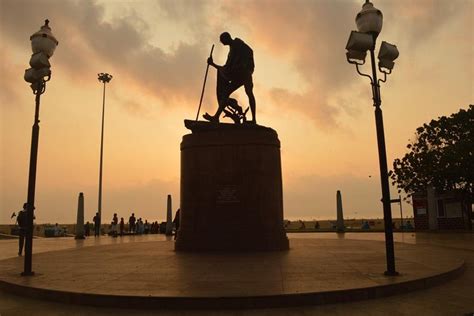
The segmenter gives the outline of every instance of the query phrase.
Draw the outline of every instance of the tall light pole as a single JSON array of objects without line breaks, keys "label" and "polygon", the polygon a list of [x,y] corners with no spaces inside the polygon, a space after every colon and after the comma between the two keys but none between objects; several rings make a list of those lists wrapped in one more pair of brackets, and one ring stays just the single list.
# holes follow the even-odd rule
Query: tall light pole
[{"label": "tall light pole", "polygon": [[29,82],[35,96],[35,110],[34,123],[32,127],[32,137],[30,155],[28,186],[26,216],[26,226],[25,236],[26,238],[25,247],[24,270],[22,276],[29,276],[34,275],[32,268],[33,227],[34,212],[37,159],[39,136],[39,124],[40,96],[45,92],[46,86],[46,82],[50,80],[51,74],[49,59],[53,55],[58,42],[51,32],[49,25],[49,20],[45,20],[45,24],[39,30],[30,37],[33,55],[31,56],[30,63],[31,68],[27,69],[24,76],[25,81]]},{"label": "tall light pole", "polygon": [[[384,219],[386,252],[387,269],[384,274],[393,276],[398,274],[395,267],[395,261],[393,235],[390,192],[389,187],[386,151],[383,120],[381,105],[380,82],[385,82],[387,74],[390,74],[394,66],[394,60],[398,57],[399,53],[395,45],[390,44],[386,42],[382,42],[378,56],[379,60],[378,67],[379,71],[384,74],[384,79],[377,79],[377,73],[375,59],[375,52],[376,40],[382,28],[383,20],[382,12],[374,7],[370,1],[366,0],[361,10],[356,17],[356,24],[359,32],[352,31],[346,47],[347,51],[346,56],[349,63],[356,65],[357,72],[362,76],[369,78],[372,86],[373,104],[375,108],[375,118],[378,150]],[[371,64],[372,76],[361,72],[359,66],[364,64],[367,51],[369,49]]]},{"label": "tall light pole", "polygon": [[[106,83],[110,82],[112,78],[112,75],[105,73],[98,73],[98,80],[103,83],[103,98],[102,117],[101,134],[100,155],[99,178],[99,182],[98,203],[99,225],[99,233],[100,231],[102,216],[101,209],[102,211],[102,183],[103,161],[103,148],[104,126],[105,103],[105,95]],[[100,232],[99,235],[100,237]]]}]

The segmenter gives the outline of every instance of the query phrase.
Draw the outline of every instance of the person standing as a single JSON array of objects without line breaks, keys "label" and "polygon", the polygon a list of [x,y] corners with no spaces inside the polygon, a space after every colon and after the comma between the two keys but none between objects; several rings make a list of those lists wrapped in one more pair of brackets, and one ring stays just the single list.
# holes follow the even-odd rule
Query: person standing
[{"label": "person standing", "polygon": [[120,224],[120,236],[123,236],[124,232],[124,219],[122,216],[121,218],[119,226]]},{"label": "person standing", "polygon": [[131,234],[132,232],[132,234],[136,232],[135,226],[136,220],[135,215],[134,217],[134,213],[133,212],[129,219],[129,230]]},{"label": "person standing", "polygon": [[88,220],[84,226],[85,237],[86,236],[90,236],[90,222],[89,224]]},{"label": "person standing", "polygon": [[19,248],[18,255],[21,256],[23,251],[24,243],[25,238],[27,230],[27,220],[26,215],[27,203],[25,203],[24,202],[23,209],[19,211],[17,217],[16,221],[19,227]]},{"label": "person standing", "polygon": [[100,222],[101,222],[99,213],[97,211],[96,214],[93,219],[94,225],[94,231],[95,229],[94,236],[98,237],[99,235],[100,237]]},{"label": "person standing", "polygon": [[141,218],[139,218],[137,222],[136,229],[137,234],[141,234],[139,235],[143,234],[143,223]]},{"label": "person standing", "polygon": [[112,235],[113,237],[117,237],[117,232],[118,218],[117,213],[114,213],[112,221]]}]

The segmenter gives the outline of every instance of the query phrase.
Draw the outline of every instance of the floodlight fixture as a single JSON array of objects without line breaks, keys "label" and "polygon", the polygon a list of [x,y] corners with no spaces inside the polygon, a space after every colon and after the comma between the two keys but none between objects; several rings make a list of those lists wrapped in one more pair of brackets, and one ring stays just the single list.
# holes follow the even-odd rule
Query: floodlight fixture
[{"label": "floodlight fixture", "polygon": [[99,73],[98,76],[98,80],[103,83],[106,84],[104,83],[109,83],[113,77],[113,76],[107,73]]},{"label": "floodlight fixture", "polygon": [[348,40],[346,47],[347,52],[346,53],[347,60],[349,63],[363,65],[365,62],[366,55],[368,50],[372,49],[374,46],[374,38],[369,34],[359,32],[355,31],[352,31]]},{"label": "floodlight fixture", "polygon": [[399,54],[399,52],[396,46],[387,42],[383,41],[382,42],[378,55],[379,61],[378,66],[380,71],[384,73],[390,74],[394,66],[394,60],[398,58]]}]

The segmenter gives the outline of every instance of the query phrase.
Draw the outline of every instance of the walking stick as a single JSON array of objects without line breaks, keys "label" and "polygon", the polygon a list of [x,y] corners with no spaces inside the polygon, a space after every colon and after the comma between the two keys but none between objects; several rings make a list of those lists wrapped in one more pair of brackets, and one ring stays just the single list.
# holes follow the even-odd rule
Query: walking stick
[{"label": "walking stick", "polygon": [[[197,121],[199,116],[200,110],[201,107],[206,84],[208,72],[209,66],[209,64],[207,64],[204,81],[201,94],[198,111],[197,113],[196,120]],[[214,43],[211,48],[210,57],[212,57],[213,50],[214,48]]]}]

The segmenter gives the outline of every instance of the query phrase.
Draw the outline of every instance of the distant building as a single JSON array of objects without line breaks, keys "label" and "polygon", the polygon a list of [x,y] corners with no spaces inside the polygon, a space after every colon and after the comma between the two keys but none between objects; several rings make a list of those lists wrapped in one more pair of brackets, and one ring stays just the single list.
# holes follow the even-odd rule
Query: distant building
[{"label": "distant building", "polygon": [[425,192],[420,192],[412,195],[415,226],[415,231],[432,230],[472,230],[472,204],[466,195],[461,192],[454,191],[438,193],[433,189],[429,189]]}]

